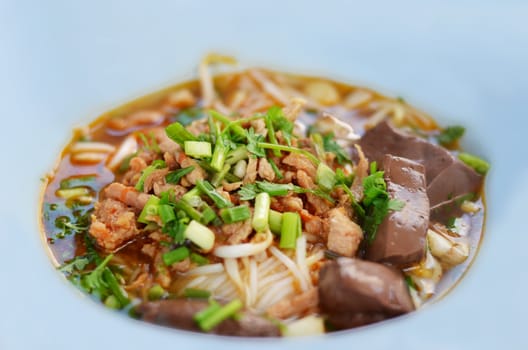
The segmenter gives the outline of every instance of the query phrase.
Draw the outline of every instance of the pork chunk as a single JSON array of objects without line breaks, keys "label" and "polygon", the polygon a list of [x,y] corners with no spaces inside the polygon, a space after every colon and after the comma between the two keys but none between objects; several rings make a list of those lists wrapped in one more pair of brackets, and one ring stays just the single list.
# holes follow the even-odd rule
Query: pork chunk
[{"label": "pork chunk", "polygon": [[120,247],[124,243],[138,235],[139,231],[136,225],[136,217],[134,212],[123,203],[113,199],[109,198],[95,204],[95,211],[92,215],[92,222],[89,231],[90,235],[96,240],[97,245],[106,250],[113,251]]},{"label": "pork chunk", "polygon": [[327,245],[329,249],[343,256],[352,257],[356,255],[360,243],[363,237],[363,233],[361,227],[350,219],[343,208],[334,208],[328,212],[328,238]]}]

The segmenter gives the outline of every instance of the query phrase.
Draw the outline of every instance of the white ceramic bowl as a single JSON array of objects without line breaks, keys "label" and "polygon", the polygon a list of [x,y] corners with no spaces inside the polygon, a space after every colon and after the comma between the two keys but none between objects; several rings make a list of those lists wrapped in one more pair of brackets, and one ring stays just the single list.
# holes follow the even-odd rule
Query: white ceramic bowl
[{"label": "white ceramic bowl", "polygon": [[[0,349],[94,349],[175,348],[202,349],[264,349],[353,348],[442,349],[497,348],[506,344],[510,348],[525,348],[528,344],[525,319],[528,309],[525,302],[528,235],[525,224],[528,173],[526,145],[526,106],[528,47],[527,4],[522,2],[444,1],[435,3],[416,1],[378,1],[373,4],[331,1],[316,5],[301,1],[150,1],[146,2],[93,0],[88,2],[55,1],[49,2],[3,1],[0,5],[0,111],[3,124],[0,219],[0,303]],[[493,164],[487,180],[488,219],[485,236],[475,262],[458,286],[445,298],[407,316],[349,332],[299,339],[258,340],[230,339],[155,327],[114,314],[89,300],[65,281],[51,266],[37,224],[40,177],[52,167],[73,126],[85,124],[104,111],[155,89],[195,76],[196,63],[203,54],[213,50],[237,56],[244,65],[260,65],[293,72],[327,75],[349,82],[370,86],[392,95],[404,96],[409,102],[431,113],[443,124],[459,122],[467,126],[466,148],[488,159]]]}]

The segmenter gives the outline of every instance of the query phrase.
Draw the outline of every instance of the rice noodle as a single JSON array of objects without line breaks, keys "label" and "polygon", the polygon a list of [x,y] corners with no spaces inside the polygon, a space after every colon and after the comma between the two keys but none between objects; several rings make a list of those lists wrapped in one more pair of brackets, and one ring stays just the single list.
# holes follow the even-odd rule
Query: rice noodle
[{"label": "rice noodle", "polygon": [[308,269],[306,263],[306,240],[303,234],[297,239],[296,246],[296,262],[299,269],[304,278],[311,287],[311,281]]},{"label": "rice noodle", "polygon": [[197,287],[199,286],[207,280],[209,278],[206,276],[199,276],[188,283],[186,287],[189,288]]},{"label": "rice noodle", "polygon": [[224,114],[229,114],[229,110],[222,102],[218,100],[216,92],[214,89],[214,83],[209,68],[210,65],[217,63],[231,64],[232,65],[237,63],[235,58],[212,53],[207,55],[206,55],[199,65],[199,77],[204,107],[208,108],[212,107]]},{"label": "rice noodle", "polygon": [[225,258],[234,258],[245,257],[258,254],[264,251],[272,244],[273,240],[273,235],[268,229],[265,235],[265,240],[258,243],[246,243],[234,245],[226,245],[218,247],[213,251],[213,254],[218,257]]},{"label": "rice noodle", "polygon": [[306,258],[306,265],[309,267],[316,263],[324,258],[324,251],[320,250]]},{"label": "rice noodle", "polygon": [[257,262],[253,259],[251,259],[249,263],[249,288],[250,295],[248,298],[248,303],[252,305],[255,301],[257,297],[258,291],[258,277]]},{"label": "rice noodle", "polygon": [[108,168],[113,169],[117,168],[123,161],[126,157],[132,154],[137,151],[138,145],[137,141],[134,135],[130,135],[122,142],[117,151],[116,151],[107,165]]},{"label": "rice noodle", "polygon": [[273,305],[273,301],[277,298],[277,294],[283,297],[294,291],[293,290],[293,285],[292,287],[293,279],[291,276],[289,276],[273,284],[270,288],[260,291],[260,297],[257,303],[256,308],[259,310],[264,310]]},{"label": "rice noodle", "polygon": [[96,163],[100,162],[106,158],[107,154],[103,153],[93,152],[82,152],[74,154],[72,154],[71,159],[71,160],[75,162],[86,163]]},{"label": "rice noodle", "polygon": [[102,142],[75,142],[70,148],[70,152],[74,154],[84,152],[105,153],[111,153],[115,151],[115,146]]},{"label": "rice noodle", "polygon": [[279,261],[273,256],[272,256],[265,261],[258,266],[258,270],[260,274],[265,274],[270,270],[280,265],[280,261]]},{"label": "rice noodle", "polygon": [[224,260],[225,270],[232,282],[234,283],[241,293],[244,291],[244,287],[241,279],[237,260],[235,259],[229,258]]},{"label": "rice noodle", "polygon": [[271,97],[277,102],[281,103],[282,105],[286,105],[290,99],[284,92],[262,72],[258,70],[252,69],[248,73],[261,88]]},{"label": "rice noodle", "polygon": [[391,112],[391,108],[387,106],[384,107],[378,110],[368,118],[368,122],[365,124],[365,128],[368,129],[375,127],[376,125],[388,117]]},{"label": "rice noodle", "polygon": [[270,283],[273,283],[286,277],[290,275],[290,272],[287,270],[281,272],[272,274],[267,276],[259,281],[259,288],[263,288],[267,287]]},{"label": "rice noodle", "polygon": [[224,266],[220,263],[216,263],[218,264],[211,264],[197,267],[193,269],[188,271],[185,275],[188,276],[198,275],[211,274],[219,273],[224,271]]},{"label": "rice noodle", "polygon": [[271,253],[277,257],[292,273],[299,281],[300,286],[302,291],[305,291],[309,289],[308,281],[304,278],[296,264],[288,257],[278,249],[274,247],[270,248]]}]

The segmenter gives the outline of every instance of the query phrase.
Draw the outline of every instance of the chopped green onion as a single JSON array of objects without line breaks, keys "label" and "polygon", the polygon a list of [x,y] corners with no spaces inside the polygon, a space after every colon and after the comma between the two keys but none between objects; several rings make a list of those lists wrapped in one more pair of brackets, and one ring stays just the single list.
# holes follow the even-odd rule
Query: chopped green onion
[{"label": "chopped green onion", "polygon": [[191,253],[190,257],[191,261],[199,265],[200,266],[209,264],[209,259],[208,259],[205,257],[196,253]]},{"label": "chopped green onion", "polygon": [[229,125],[234,122],[233,121],[227,117],[214,110],[208,110],[209,114],[215,119],[223,123],[226,127],[230,126],[234,133],[238,136],[243,137],[245,137],[245,132],[243,128],[239,125],[237,124],[231,126]]},{"label": "chopped green onion", "polygon": [[93,183],[96,179],[96,175],[91,174],[89,175],[83,175],[73,176],[60,181],[60,189],[67,189],[80,187],[85,186],[90,186],[90,183]]},{"label": "chopped green onion", "polygon": [[158,300],[162,298],[166,293],[165,289],[158,284],[155,284],[149,289],[147,295],[149,300],[152,301]]},{"label": "chopped green onion", "polygon": [[191,166],[184,168],[168,173],[165,177],[166,182],[170,184],[177,184],[179,183],[181,178],[193,171],[195,168],[194,166]]},{"label": "chopped green onion", "polygon": [[437,139],[441,145],[446,146],[452,145],[452,144],[463,136],[465,132],[465,128],[461,126],[457,125],[453,126],[449,126],[443,130],[442,131],[437,137]]},{"label": "chopped green onion", "polygon": [[488,171],[490,167],[490,164],[484,160],[476,156],[466,153],[458,153],[458,158],[463,162],[470,167],[471,167],[477,172],[482,175],[485,175]]},{"label": "chopped green onion", "polygon": [[210,163],[211,167],[215,169],[217,171],[221,171],[223,167],[225,162],[228,149],[224,144],[222,137],[218,137],[216,140],[213,155]]},{"label": "chopped green onion", "polygon": [[316,177],[316,181],[320,186],[326,190],[331,190],[334,186],[336,181],[336,177],[334,171],[324,163],[320,163],[317,168]]},{"label": "chopped green onion", "polygon": [[60,189],[56,191],[56,195],[64,199],[69,199],[88,195],[90,194],[90,190],[88,188],[84,187],[76,187],[74,188]]},{"label": "chopped green onion", "polygon": [[247,166],[247,162],[244,160],[239,160],[235,165],[233,172],[234,175],[241,179],[243,179],[246,173]]},{"label": "chopped green onion", "polygon": [[203,181],[199,181],[197,182],[197,186],[200,190],[200,191],[208,196],[215,204],[220,209],[233,206],[233,204],[219,193],[215,190],[215,189],[208,181],[204,180]]},{"label": "chopped green onion", "polygon": [[353,182],[354,176],[353,174],[346,176],[342,168],[337,168],[335,172],[336,185],[337,184],[343,184],[346,186],[351,186]]},{"label": "chopped green onion", "polygon": [[253,218],[252,223],[252,227],[258,232],[263,232],[267,230],[268,226],[270,206],[270,196],[267,192],[263,192],[258,194],[255,198],[255,205]]},{"label": "chopped green onion", "polygon": [[240,206],[229,208],[222,209],[220,212],[220,215],[225,223],[228,224],[232,223],[246,220],[251,217],[251,213],[249,207],[246,205],[240,205]]},{"label": "chopped green onion", "polygon": [[121,305],[118,300],[114,295],[111,295],[107,297],[104,302],[105,306],[106,306],[111,309],[120,309],[121,307]]},{"label": "chopped green onion", "polygon": [[283,176],[276,164],[273,160],[274,159],[268,158],[270,159],[267,159],[272,168],[274,172],[276,177],[280,180],[283,179]]},{"label": "chopped green onion", "polygon": [[238,299],[236,299],[231,301],[231,302],[211,313],[198,322],[201,329],[207,332],[211,330],[225,320],[231,317],[243,307],[243,303]]},{"label": "chopped green onion", "polygon": [[298,237],[298,233],[299,229],[298,227],[300,218],[299,214],[295,212],[286,212],[282,214],[281,236],[280,240],[279,247],[285,249],[294,249],[296,246],[296,241]]},{"label": "chopped green onion", "polygon": [[185,259],[190,256],[190,252],[188,248],[184,246],[183,246],[173,250],[162,255],[163,263],[164,261],[165,265],[169,266],[177,262],[183,261]]},{"label": "chopped green onion", "polygon": [[257,184],[258,188],[262,191],[270,195],[271,196],[284,196],[288,194],[293,188],[292,184],[280,184],[272,183],[265,181],[258,181]]},{"label": "chopped green onion", "polygon": [[215,301],[213,301],[215,300],[211,301],[209,306],[201,311],[195,314],[193,318],[197,323],[199,323],[206,319],[216,312],[221,309],[221,305]]},{"label": "chopped green onion", "polygon": [[165,204],[160,204],[158,208],[158,213],[160,217],[163,224],[165,224],[172,221],[176,219],[176,218],[173,207],[171,205]]},{"label": "chopped green onion", "polygon": [[275,234],[281,234],[282,219],[282,215],[281,213],[274,210],[270,210],[269,215],[269,226],[271,231]]},{"label": "chopped green onion", "polygon": [[186,202],[193,207],[199,207],[203,201],[202,202],[201,196],[200,198],[201,193],[200,189],[196,186],[182,196],[182,200]]},{"label": "chopped green onion", "polygon": [[215,174],[211,181],[212,185],[215,186],[215,187],[220,185],[222,181],[225,177],[229,171],[231,167],[229,164],[224,164],[224,166],[222,169],[222,170]]},{"label": "chopped green onion", "polygon": [[204,201],[200,209],[202,210],[202,217],[200,221],[202,223],[205,225],[209,224],[209,223],[217,218],[215,211],[206,203]]},{"label": "chopped green onion", "polygon": [[107,284],[112,293],[117,299],[121,307],[128,305],[130,301],[125,293],[119,284],[114,274],[109,267],[105,267],[103,272],[103,276],[104,280]]},{"label": "chopped green onion", "polygon": [[190,133],[180,122],[175,122],[166,127],[165,131],[168,137],[183,147],[186,141],[198,141],[197,137]]},{"label": "chopped green onion", "polygon": [[[208,162],[202,161],[198,161],[199,165],[205,170],[209,173],[216,173],[216,170],[212,168],[210,164]],[[229,172],[225,174],[225,180],[229,182],[235,182],[240,180],[239,178]]]},{"label": "chopped green onion", "polygon": [[210,298],[211,294],[209,291],[200,289],[190,288],[185,288],[183,294],[186,298],[205,299]]},{"label": "chopped green onion", "polygon": [[232,150],[227,154],[226,159],[226,163],[231,165],[236,163],[240,161],[240,160],[244,160],[248,158],[248,151],[246,147],[247,146],[240,146],[233,150]]},{"label": "chopped green onion", "polygon": [[154,162],[143,170],[139,179],[134,188],[138,191],[143,191],[144,189],[144,183],[147,177],[153,172],[157,169],[160,169],[165,167],[166,165],[164,161],[160,160],[155,160]]},{"label": "chopped green onion", "polygon": [[[268,131],[268,139],[271,144],[279,144],[276,138],[272,120],[270,116],[268,114],[264,120],[265,120],[266,127]],[[273,152],[276,157],[281,157],[282,154],[281,154],[280,150],[274,149]]]},{"label": "chopped green onion", "polygon": [[147,218],[149,217],[156,216],[158,215],[159,203],[160,199],[157,197],[153,195],[151,195],[141,212],[137,220],[137,221],[141,223],[147,224],[151,221]]},{"label": "chopped green onion", "polygon": [[192,220],[187,227],[184,233],[185,237],[195,244],[206,252],[210,251],[213,248],[215,240],[215,235],[209,228],[194,220]]},{"label": "chopped green onion", "polygon": [[202,141],[185,141],[184,146],[184,151],[186,155],[196,158],[206,158],[211,157],[212,153],[211,148],[211,144],[210,142]]},{"label": "chopped green onion", "polygon": [[295,147],[282,145],[278,145],[269,143],[262,142],[258,142],[257,145],[258,147],[266,149],[279,150],[287,151],[293,153],[297,153],[305,156],[306,157],[316,165],[317,165],[321,162],[318,158],[308,151]]},{"label": "chopped green onion", "polygon": [[179,210],[183,210],[190,218],[194,220],[201,221],[202,219],[202,214],[188,203],[186,201],[182,200],[175,203],[175,208]]}]

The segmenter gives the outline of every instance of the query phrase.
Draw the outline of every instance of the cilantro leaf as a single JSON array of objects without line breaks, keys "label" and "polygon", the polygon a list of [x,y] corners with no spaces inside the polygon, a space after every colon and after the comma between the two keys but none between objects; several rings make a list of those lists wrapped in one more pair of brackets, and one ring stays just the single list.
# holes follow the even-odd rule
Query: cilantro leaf
[{"label": "cilantro leaf", "polygon": [[77,271],[79,272],[84,270],[85,268],[92,260],[88,255],[84,255],[86,256],[78,256],[73,259],[69,262],[59,267],[58,266],[58,270],[67,274],[71,274]]},{"label": "cilantro leaf", "polygon": [[276,131],[281,131],[284,138],[289,147],[291,145],[291,141],[293,134],[294,124],[283,115],[282,109],[276,106],[272,106],[267,112],[267,118],[269,118],[273,126]]},{"label": "cilantro leaf", "polygon": [[175,243],[180,244],[184,243],[185,239],[184,233],[187,226],[180,220],[176,220],[168,223],[163,226],[162,231],[163,232],[168,234],[173,239]]},{"label": "cilantro leaf", "polygon": [[325,151],[332,153],[336,155],[336,159],[339,164],[351,163],[350,157],[344,149],[335,141],[333,132],[323,136],[323,146]]},{"label": "cilantro leaf", "polygon": [[461,126],[450,126],[446,128],[436,137],[438,141],[441,145],[445,146],[449,146],[455,142],[463,136],[465,132],[465,128]]},{"label": "cilantro leaf", "polygon": [[94,270],[84,277],[84,281],[85,285],[89,291],[100,291],[104,290],[109,287],[103,277],[103,273],[109,261],[113,258],[113,254],[109,254]]},{"label": "cilantro leaf", "polygon": [[264,137],[260,134],[256,134],[252,126],[249,130],[246,130],[246,137],[248,142],[247,149],[248,151],[258,157],[265,157],[266,155],[265,150],[258,146],[258,143],[264,141]]},{"label": "cilantro leaf", "polygon": [[273,183],[266,181],[258,181],[253,184],[246,184],[242,186],[238,192],[241,200],[250,200],[254,199],[257,194],[262,192],[266,192],[271,196],[286,196],[291,191],[298,193],[310,193],[316,195],[329,201],[334,204],[334,199],[326,192],[320,189],[307,189],[291,184],[281,184]]},{"label": "cilantro leaf", "polygon": [[194,166],[190,166],[185,168],[184,168],[168,173],[165,177],[166,182],[170,184],[178,184],[181,178],[193,171],[195,168]]},{"label": "cilantro leaf", "polygon": [[366,236],[368,243],[372,243],[374,240],[379,226],[391,209],[392,210],[397,211],[402,209],[406,202],[390,198],[386,189],[387,185],[383,177],[384,173],[383,171],[377,171],[377,166],[374,161],[371,165],[371,174],[363,179],[363,198],[360,204],[355,206],[363,209],[357,210],[359,208],[355,208],[363,222],[361,223]]},{"label": "cilantro leaf", "polygon": [[237,192],[240,197],[240,200],[244,200],[245,201],[254,199],[258,192],[257,185],[255,184],[246,184],[241,187],[239,191]]}]

